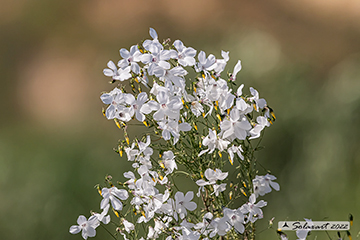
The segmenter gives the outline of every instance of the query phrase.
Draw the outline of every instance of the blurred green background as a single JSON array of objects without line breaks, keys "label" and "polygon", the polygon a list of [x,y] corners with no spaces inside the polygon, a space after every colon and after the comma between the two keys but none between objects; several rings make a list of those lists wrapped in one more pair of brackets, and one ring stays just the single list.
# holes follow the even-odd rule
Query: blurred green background
[{"label": "blurred green background", "polygon": [[[197,0],[167,1],[66,0],[58,1],[34,0],[0,0],[0,75],[1,79],[0,166],[0,239],[81,239],[81,235],[71,235],[68,231],[80,214],[88,216],[90,210],[98,211],[101,198],[93,188],[95,184],[102,183],[106,174],[112,174],[115,179],[122,180],[123,170],[131,168],[125,159],[120,159],[112,150],[122,134],[111,121],[107,121],[101,114],[102,103],[99,98],[101,91],[109,91],[113,88],[102,73],[108,60],[118,61],[120,57],[118,51],[149,37],[149,27],[156,28],[160,38],[180,39],[188,46],[220,56],[220,50],[230,51],[229,72],[238,59],[242,59],[243,69],[238,75],[238,82],[257,89],[275,111],[278,120],[266,132],[264,140],[265,149],[259,153],[259,161],[277,177],[282,190],[263,197],[269,204],[264,210],[265,216],[257,230],[266,229],[268,219],[275,217],[275,221],[308,218],[315,220],[347,220],[349,212],[356,218],[351,232],[354,240],[359,231],[360,200],[360,2],[356,0],[319,0],[285,1],[278,0],[246,1]],[[278,239],[274,231],[264,231],[258,235],[258,239]],[[330,239],[322,231],[309,238]],[[100,227],[97,239],[110,239]],[[295,239],[295,233],[289,233],[290,239]]]}]

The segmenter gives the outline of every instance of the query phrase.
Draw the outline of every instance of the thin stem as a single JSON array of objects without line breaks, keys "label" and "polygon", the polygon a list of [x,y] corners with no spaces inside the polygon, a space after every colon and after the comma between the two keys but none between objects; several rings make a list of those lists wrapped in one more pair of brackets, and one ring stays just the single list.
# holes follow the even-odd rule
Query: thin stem
[{"label": "thin stem", "polygon": [[106,231],[108,233],[113,237],[111,238],[114,238],[116,240],[116,238],[106,227],[102,224],[100,224]]}]

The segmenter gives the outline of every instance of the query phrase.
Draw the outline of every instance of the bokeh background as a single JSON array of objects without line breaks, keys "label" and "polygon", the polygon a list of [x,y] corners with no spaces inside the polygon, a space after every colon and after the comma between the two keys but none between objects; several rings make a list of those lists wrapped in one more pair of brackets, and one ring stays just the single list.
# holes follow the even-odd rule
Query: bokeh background
[{"label": "bokeh background", "polygon": [[[265,134],[264,141],[265,149],[258,154],[259,161],[277,177],[282,189],[263,198],[269,202],[264,210],[265,218],[257,229],[266,229],[268,220],[275,216],[275,223],[280,220],[298,220],[304,217],[316,220],[347,220],[350,212],[355,219],[351,232],[354,240],[359,231],[360,202],[360,0],[312,0],[292,1],[270,0],[250,1],[190,0],[175,1],[165,0],[132,1],[106,0],[51,1],[45,0],[0,0],[0,106],[0,233],[1,239],[81,239],[81,235],[71,235],[68,231],[80,214],[88,216],[90,210],[98,211],[101,198],[93,188],[95,184],[102,183],[106,174],[112,174],[115,179],[121,180],[123,170],[129,168],[128,163],[111,151],[122,134],[111,121],[107,121],[101,114],[102,103],[99,98],[101,91],[109,91],[113,88],[102,73],[108,60],[119,61],[119,49],[148,38],[149,27],[156,28],[160,38],[180,39],[188,46],[220,56],[220,50],[230,51],[229,72],[239,58],[243,61],[243,69],[238,75],[239,83],[255,87],[275,111],[277,118],[275,123]],[[278,239],[274,231],[266,230],[258,235],[258,239]],[[330,239],[322,231],[309,238]],[[98,229],[98,239],[109,239],[104,230]],[[289,233],[290,239],[295,239],[295,233]],[[335,240],[335,232],[330,236]]]}]

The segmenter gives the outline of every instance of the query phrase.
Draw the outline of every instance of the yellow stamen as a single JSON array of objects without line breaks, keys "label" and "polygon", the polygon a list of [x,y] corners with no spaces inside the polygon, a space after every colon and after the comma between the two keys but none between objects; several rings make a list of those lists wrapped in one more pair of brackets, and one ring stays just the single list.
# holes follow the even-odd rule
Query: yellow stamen
[{"label": "yellow stamen", "polygon": [[118,120],[116,119],[114,119],[114,121],[116,125],[120,130],[121,128],[121,126]]},{"label": "yellow stamen", "polygon": [[203,172],[202,171],[200,172],[201,178],[204,178]]},{"label": "yellow stamen", "polygon": [[148,127],[148,125],[146,121],[143,121],[143,124]]},{"label": "yellow stamen", "polygon": [[112,209],[115,215],[119,218],[119,214],[116,210]]},{"label": "yellow stamen", "polygon": [[201,140],[199,143],[199,148],[201,148],[202,144]]},{"label": "yellow stamen", "polygon": [[233,192],[231,190],[229,194],[229,198],[231,201],[233,194]]},{"label": "yellow stamen", "polygon": [[129,145],[129,139],[127,135],[125,138],[128,145]]},{"label": "yellow stamen", "polygon": [[102,192],[99,186],[97,186],[98,194],[99,192],[100,196],[102,196]]},{"label": "yellow stamen", "polygon": [[218,154],[221,158],[222,156],[222,155],[220,151],[219,150]]},{"label": "yellow stamen", "polygon": [[229,161],[231,164],[232,165],[233,165],[233,161],[230,156],[228,156],[229,160]]},{"label": "yellow stamen", "polygon": [[107,117],[106,116],[105,109],[103,108],[102,107],[102,112],[103,116]]},{"label": "yellow stamen", "polygon": [[197,125],[196,126],[195,121],[193,124],[196,131],[198,130]]},{"label": "yellow stamen", "polygon": [[271,116],[272,116],[275,121],[276,119],[276,117],[273,111],[269,111],[271,112]]},{"label": "yellow stamen", "polygon": [[247,197],[247,195],[243,189],[241,187],[240,189],[241,193],[245,196]]},{"label": "yellow stamen", "polygon": [[203,72],[202,77],[203,78],[205,79],[205,74]]},{"label": "yellow stamen", "polygon": [[205,119],[205,113],[203,111],[202,115]]},{"label": "yellow stamen", "polygon": [[230,113],[230,109],[227,109],[227,113],[229,116]]},{"label": "yellow stamen", "polygon": [[352,240],[352,237],[349,231],[346,232],[349,239]]},{"label": "yellow stamen", "polygon": [[221,116],[218,114],[216,115],[219,120],[220,122],[221,120]]},{"label": "yellow stamen", "polygon": [[197,89],[194,85],[194,91],[196,94]]},{"label": "yellow stamen", "polygon": [[350,226],[354,225],[353,224],[353,215],[351,214],[349,214]]},{"label": "yellow stamen", "polygon": [[242,182],[244,187],[247,188],[247,186],[245,182],[244,181]]},{"label": "yellow stamen", "polygon": [[138,78],[133,79],[138,83],[139,83]]},{"label": "yellow stamen", "polygon": [[165,169],[165,166],[163,162],[160,162],[160,164],[161,168]]},{"label": "yellow stamen", "polygon": [[122,158],[123,155],[123,151],[121,150],[120,149],[119,153]]}]

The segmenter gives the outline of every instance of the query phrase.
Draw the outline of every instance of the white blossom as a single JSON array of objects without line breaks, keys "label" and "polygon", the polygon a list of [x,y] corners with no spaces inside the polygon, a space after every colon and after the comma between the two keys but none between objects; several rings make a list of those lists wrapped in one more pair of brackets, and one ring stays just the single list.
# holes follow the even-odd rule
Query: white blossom
[{"label": "white blossom", "polygon": [[96,216],[92,216],[87,220],[85,216],[81,215],[80,215],[77,220],[77,224],[79,225],[74,225],[70,227],[70,233],[72,234],[76,234],[82,231],[82,236],[85,240],[89,237],[94,237],[96,234],[96,230],[95,230],[100,224]]},{"label": "white blossom", "polygon": [[181,219],[185,218],[185,217],[187,214],[187,210],[192,211],[193,211],[197,208],[197,204],[196,203],[191,201],[192,200],[194,195],[192,191],[188,191],[184,197],[184,194],[180,191],[175,194],[175,209]]},{"label": "white blossom", "polygon": [[128,193],[126,190],[122,189],[117,189],[116,187],[112,187],[110,188],[104,188],[101,190],[103,198],[102,202],[101,200],[100,208],[102,209],[106,208],[110,201],[112,206],[115,210],[122,210],[123,205],[122,204],[120,200],[126,200],[128,197]]}]

